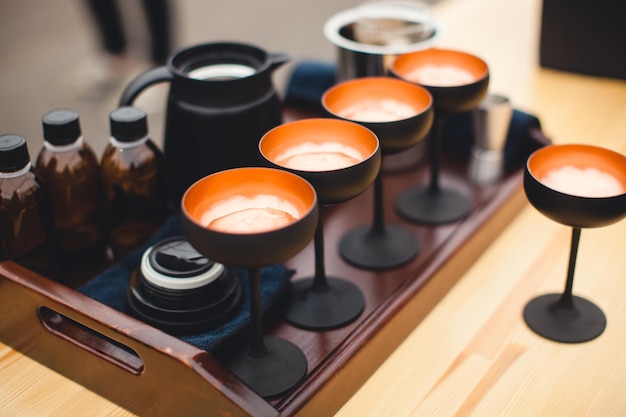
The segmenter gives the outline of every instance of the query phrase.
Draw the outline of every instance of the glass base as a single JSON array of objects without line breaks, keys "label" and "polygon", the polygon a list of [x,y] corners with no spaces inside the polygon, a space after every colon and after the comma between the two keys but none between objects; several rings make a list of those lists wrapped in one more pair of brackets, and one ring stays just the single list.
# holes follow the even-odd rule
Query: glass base
[{"label": "glass base", "polygon": [[412,233],[401,227],[394,225],[385,225],[382,233],[374,233],[370,225],[355,228],[344,235],[339,242],[339,251],[344,260],[358,267],[370,270],[380,270],[391,269],[406,264],[417,256],[418,250],[418,241]]},{"label": "glass base", "polygon": [[302,279],[291,283],[291,291],[282,310],[284,319],[294,326],[310,330],[328,330],[338,328],[348,324],[355,320],[364,311],[365,303],[362,291],[355,285],[345,280],[337,278],[327,278],[328,287],[324,289],[312,289],[313,278]]},{"label": "glass base", "polygon": [[545,338],[559,342],[570,343],[578,343],[592,340],[600,335],[606,327],[606,318],[601,309],[591,302],[581,297],[573,296],[573,307],[562,306],[558,302],[562,294],[547,294],[532,299],[526,306],[523,313],[524,320],[531,330]]},{"label": "glass base", "polygon": [[400,215],[411,222],[430,225],[450,223],[461,219],[467,215],[471,209],[471,203],[469,199],[458,192],[453,190],[440,188],[437,192],[431,192],[428,187],[424,187],[407,191],[399,195],[396,201],[396,209]]},{"label": "glass base", "polygon": [[269,354],[259,358],[255,358],[248,355],[248,345],[243,347],[227,358],[224,365],[258,394],[263,397],[272,397],[288,391],[305,377],[308,365],[305,355],[299,347],[286,340],[270,336],[264,336],[264,342]]}]

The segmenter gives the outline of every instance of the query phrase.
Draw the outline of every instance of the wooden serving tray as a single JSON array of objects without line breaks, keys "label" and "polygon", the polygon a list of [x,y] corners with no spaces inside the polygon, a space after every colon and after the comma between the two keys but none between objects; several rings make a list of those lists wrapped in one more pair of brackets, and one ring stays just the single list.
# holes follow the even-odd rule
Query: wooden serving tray
[{"label": "wooden serving tray", "polygon": [[[418,257],[403,267],[383,272],[366,271],[350,266],[341,259],[337,251],[337,242],[348,229],[372,222],[373,189],[348,202],[324,210],[325,258],[327,274],[351,280],[365,293],[366,309],[356,321],[344,328],[322,332],[306,331],[291,326],[275,315],[267,315],[264,325],[266,332],[292,341],[304,351],[308,361],[308,372],[304,380],[288,393],[272,399],[261,398],[221,365],[218,360],[206,352],[94,300],[69,287],[50,280],[10,261],[0,262],[0,339],[6,344],[133,412],[142,415],[310,416],[331,415],[340,408],[439,301],[489,245],[526,202],[521,185],[523,163],[527,155],[523,154],[502,180],[492,186],[481,188],[467,184],[467,157],[442,152],[440,183],[462,191],[472,198],[473,210],[469,216],[454,224],[434,227],[413,225],[397,217],[393,203],[398,193],[428,180],[428,164],[422,164],[402,172],[384,171],[385,217],[387,222],[402,225],[415,233],[421,245]],[[286,264],[297,271],[293,280],[312,275],[314,266],[313,243]],[[538,141],[528,149],[543,145]]]}]

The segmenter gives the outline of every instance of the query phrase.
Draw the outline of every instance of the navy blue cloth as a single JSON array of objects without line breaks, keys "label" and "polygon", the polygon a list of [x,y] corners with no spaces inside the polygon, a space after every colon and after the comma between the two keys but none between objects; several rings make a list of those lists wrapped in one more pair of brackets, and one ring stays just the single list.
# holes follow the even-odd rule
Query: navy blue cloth
[{"label": "navy blue cloth", "polygon": [[336,68],[334,64],[315,61],[303,61],[294,66],[289,78],[285,94],[285,102],[290,105],[300,105],[308,107],[321,108],[321,97],[325,91],[335,84],[336,80],[335,72]]},{"label": "navy blue cloth", "polygon": [[[163,239],[182,235],[179,214],[171,216],[152,239],[107,270],[92,279],[78,290],[91,298],[122,312],[132,315],[126,301],[126,294],[131,273],[139,266],[142,255],[146,249]],[[228,322],[212,330],[194,334],[176,335],[181,339],[195,346],[213,353],[225,342],[238,334],[248,326],[250,319],[250,297],[247,271],[238,269],[237,274],[241,281],[243,302],[240,311]],[[273,305],[293,274],[293,270],[288,269],[282,265],[274,265],[261,269],[261,295],[263,310],[266,311]]]},{"label": "navy blue cloth", "polygon": [[[504,161],[506,166],[515,165],[520,162],[524,162],[529,154],[540,147],[548,144],[549,140],[542,135],[539,118],[514,108],[504,148]],[[446,115],[443,124],[443,147],[456,153],[469,154],[474,142],[473,117],[471,111]]]}]

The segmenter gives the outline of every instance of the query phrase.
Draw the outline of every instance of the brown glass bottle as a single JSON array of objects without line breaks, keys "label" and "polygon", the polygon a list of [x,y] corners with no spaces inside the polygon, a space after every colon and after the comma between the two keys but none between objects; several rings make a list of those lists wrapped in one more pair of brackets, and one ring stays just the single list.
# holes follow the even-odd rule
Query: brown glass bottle
[{"label": "brown glass bottle", "polygon": [[102,228],[101,205],[102,198],[99,162],[93,150],[82,137],[78,114],[74,110],[58,109],[45,114],[42,119],[44,139],[44,146],[38,156],[35,166],[35,172],[49,192],[54,217],[55,237],[55,249],[63,260],[76,260],[75,256],[103,257],[105,252]]},{"label": "brown glass bottle", "polygon": [[50,252],[51,212],[47,194],[31,166],[30,158],[25,139],[21,136],[12,134],[0,135],[0,260],[13,260],[27,267],[36,272],[49,276],[53,275],[53,259]]},{"label": "brown glass bottle", "polygon": [[110,123],[111,135],[110,142],[104,151],[101,162],[101,174],[103,183],[106,226],[109,244],[115,258],[121,258],[148,240],[162,224],[168,212],[165,188],[164,155],[148,136],[147,117],[143,110],[133,107],[122,107],[110,113]]}]

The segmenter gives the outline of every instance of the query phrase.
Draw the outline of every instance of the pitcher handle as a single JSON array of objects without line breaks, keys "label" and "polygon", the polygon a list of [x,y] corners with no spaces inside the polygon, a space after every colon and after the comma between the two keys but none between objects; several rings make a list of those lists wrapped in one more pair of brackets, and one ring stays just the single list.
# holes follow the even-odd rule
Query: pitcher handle
[{"label": "pitcher handle", "polygon": [[154,84],[167,81],[171,81],[173,77],[167,66],[160,66],[146,71],[140,74],[133,80],[130,83],[124,90],[119,101],[119,106],[128,106],[132,105],[137,96],[146,88]]}]

